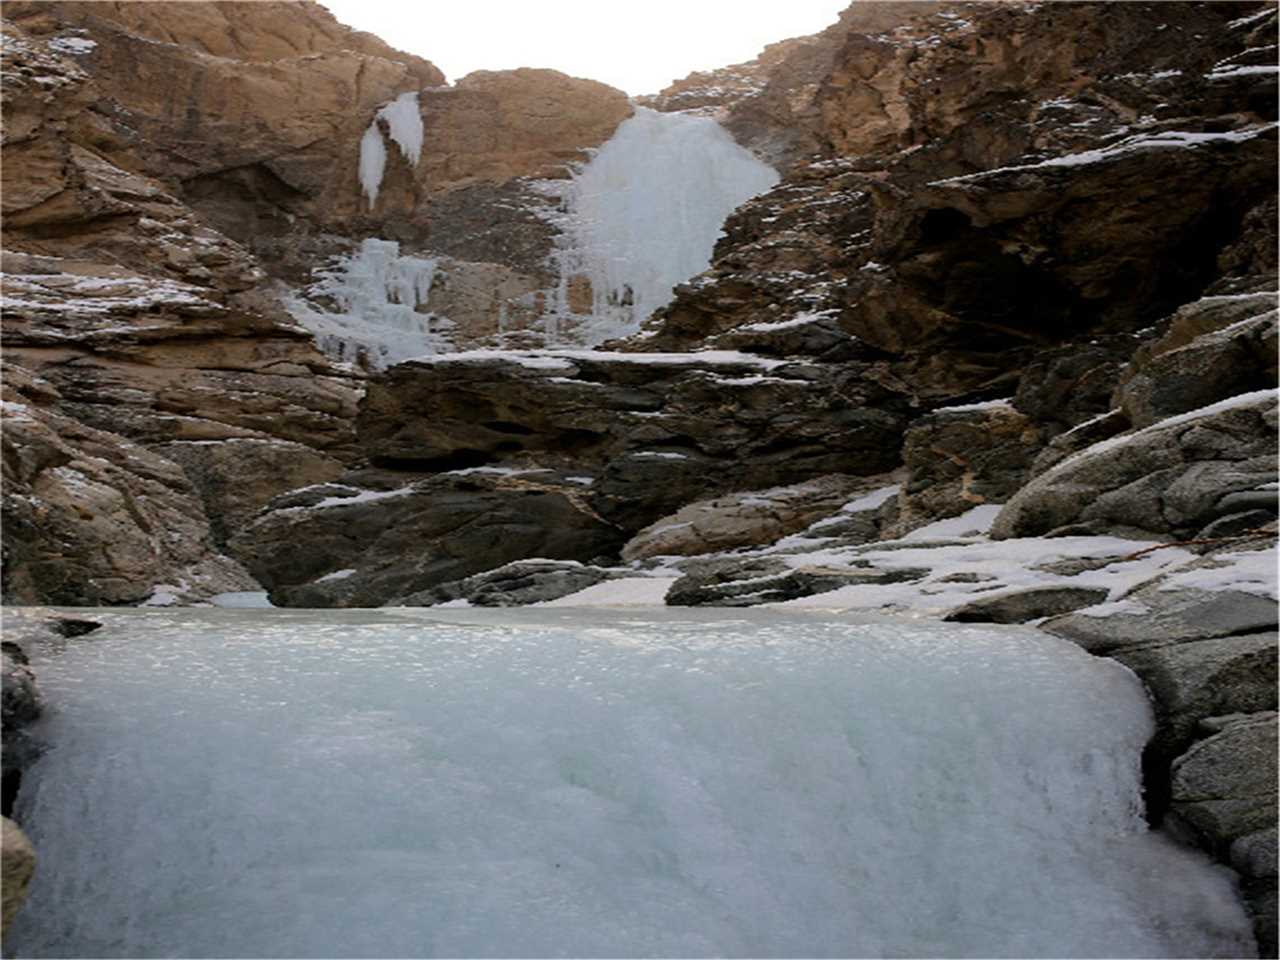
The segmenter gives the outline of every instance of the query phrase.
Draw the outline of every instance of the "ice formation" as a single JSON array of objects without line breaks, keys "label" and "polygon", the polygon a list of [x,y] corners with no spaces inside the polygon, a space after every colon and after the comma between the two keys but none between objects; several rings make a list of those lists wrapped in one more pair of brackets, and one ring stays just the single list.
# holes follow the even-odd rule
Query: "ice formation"
[{"label": "ice formation", "polygon": [[[563,235],[557,256],[561,281],[549,327],[572,325],[580,342],[589,344],[633,332],[650,313],[670,300],[674,286],[706,270],[726,217],[742,202],[772,187],[779,179],[777,172],[737,144],[718,122],[705,116],[637,107],[634,115],[620,125],[614,135],[574,177],[564,197]],[[590,281],[591,309],[589,317],[571,313],[570,288],[576,277]]]},{"label": "ice formation", "polygon": [[363,135],[360,146],[359,176],[362,188],[371,208],[375,205],[386,165],[386,151],[381,131],[375,118]]},{"label": "ice formation", "polygon": [[385,171],[387,156],[380,119],[386,121],[390,137],[397,145],[402,155],[410,165],[416,167],[420,159],[424,136],[424,132],[417,92],[406,92],[379,109],[363,136],[360,145],[359,179],[370,208],[375,205]]},{"label": "ice formation", "polygon": [[[447,332],[452,322],[425,311],[438,268],[438,260],[429,257],[401,256],[398,242],[372,238],[364,240],[356,253],[339,259],[331,269],[316,272],[319,279],[307,289],[307,298],[293,296],[284,300],[295,320],[315,334],[321,350],[337,360],[376,369],[449,347]],[[332,303],[332,310],[318,305],[323,302]]]},{"label": "ice formation", "polygon": [[14,956],[183,957],[678,956],[1252,956],[1251,931],[1225,871],[1147,830],[1141,815],[1139,754],[1153,727],[1140,682],[1124,668],[1028,628],[873,622],[749,611],[573,610],[558,607],[519,611],[112,610],[92,642],[29,650],[53,710],[35,731],[55,744],[26,775],[17,811],[42,857],[28,904],[5,939]]}]

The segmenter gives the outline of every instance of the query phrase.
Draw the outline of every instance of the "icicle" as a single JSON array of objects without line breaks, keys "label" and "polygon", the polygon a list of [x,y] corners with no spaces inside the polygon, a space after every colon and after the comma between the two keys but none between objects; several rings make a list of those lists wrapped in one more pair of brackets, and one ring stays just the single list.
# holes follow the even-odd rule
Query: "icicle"
[{"label": "icicle", "polygon": [[424,129],[420,112],[417,92],[406,92],[379,110],[377,116],[387,120],[391,139],[399,146],[402,156],[415,168],[420,158],[424,136]]},{"label": "icicle", "polygon": [[370,210],[375,205],[386,166],[386,152],[381,133],[376,118],[368,128],[362,138],[360,146],[359,177],[363,191],[368,199]]},{"label": "icicle", "polygon": [[397,144],[402,155],[411,166],[416,167],[420,159],[424,136],[424,130],[416,92],[406,92],[379,109],[363,136],[360,145],[359,178],[371,210],[375,205],[385,171],[387,158],[384,136],[379,123],[379,119],[386,120],[391,139]]}]

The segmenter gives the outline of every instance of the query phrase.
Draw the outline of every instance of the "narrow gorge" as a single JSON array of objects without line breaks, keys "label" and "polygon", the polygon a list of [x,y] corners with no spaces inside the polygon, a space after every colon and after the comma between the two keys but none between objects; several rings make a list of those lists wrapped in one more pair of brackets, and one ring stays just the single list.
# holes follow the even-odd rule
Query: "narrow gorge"
[{"label": "narrow gorge", "polygon": [[854,2],[823,32],[773,43],[752,61],[695,72],[646,97],[542,67],[476,71],[457,79],[306,2],[141,3],[8,0],[3,9],[3,531],[5,956],[1277,956],[1277,4],[1273,2]]}]

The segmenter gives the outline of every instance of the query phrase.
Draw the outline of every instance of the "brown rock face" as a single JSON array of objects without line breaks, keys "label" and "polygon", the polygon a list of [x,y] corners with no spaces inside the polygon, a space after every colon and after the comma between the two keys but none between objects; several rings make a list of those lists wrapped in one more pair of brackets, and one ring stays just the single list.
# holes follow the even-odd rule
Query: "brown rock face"
[{"label": "brown rock face", "polygon": [[0,929],[7,928],[25,901],[27,888],[35,871],[36,863],[35,852],[22,830],[6,816],[0,819],[0,849],[3,858],[0,866],[4,879],[2,917],[0,921]]},{"label": "brown rock face", "polygon": [[909,476],[898,499],[899,513],[896,521],[884,532],[887,537],[899,536],[935,520],[958,515],[978,505],[1004,502],[1024,484],[1030,466],[1041,445],[1041,435],[1029,419],[1006,402],[996,402],[963,408],[941,409],[914,421],[904,436],[903,461]]},{"label": "brown rock face", "polygon": [[478,71],[461,78],[453,88],[429,90],[422,97],[425,132],[430,149],[424,154],[422,179],[433,189],[448,189],[479,181],[498,184],[521,178],[564,178],[567,164],[583,159],[583,148],[603,143],[632,111],[627,95],[602,83],[573,78],[554,70],[524,68],[506,71]]},{"label": "brown rock face", "polygon": [[[632,111],[625,93],[548,70],[479,71],[450,88],[434,66],[341,25],[315,3],[204,3],[176,6],[146,3],[13,3],[5,12],[39,49],[46,39],[90,41],[63,65],[75,73],[77,98],[65,111],[75,139],[118,168],[157,178],[212,226],[245,246],[271,275],[299,283],[343,247],[335,236],[380,236],[468,262],[505,265],[548,284],[546,261],[553,233],[542,216],[552,201],[521,181],[563,178]],[[359,143],[379,107],[406,92],[417,92],[426,137],[422,161],[412,167],[392,145],[376,206],[371,209],[358,177]],[[31,191],[4,184],[13,201],[36,199],[49,175],[32,171],[37,183]],[[25,148],[24,171],[47,152],[47,170],[59,162],[46,143]]]},{"label": "brown rock face", "polygon": [[1060,346],[1143,329],[1218,282],[1226,263],[1245,276],[1264,277],[1276,269],[1266,250],[1275,226],[1266,216],[1275,183],[1274,105],[1253,95],[1257,73],[1230,68],[1251,49],[1253,25],[1235,25],[1240,7],[1058,4],[1043,7],[971,3],[917,17],[884,34],[849,31],[822,93],[823,135],[834,158],[796,166],[771,192],[744,205],[729,219],[710,271],[685,286],[630,349],[676,350],[707,342],[744,349],[787,350],[781,331],[840,329],[844,335],[813,353],[884,361],[884,375],[925,402],[1013,394],[1022,369]]},{"label": "brown rock face", "polygon": [[8,363],[4,370],[5,427],[4,431],[3,596],[6,603],[26,604],[105,605],[140,602],[161,591],[188,601],[223,592],[256,589],[256,584],[240,566],[214,549],[205,511],[181,467],[116,434],[91,428],[54,410],[57,394],[49,384]]},{"label": "brown rock face", "polygon": [[873,35],[892,30],[931,14],[944,6],[931,0],[904,2],[854,2],[841,14],[838,22],[820,33],[769,44],[755,60],[709,71],[695,72],[640,102],[663,111],[698,109],[715,111],[735,138],[777,169],[784,170],[799,160],[829,153],[823,126],[827,89],[839,53],[850,35]]}]

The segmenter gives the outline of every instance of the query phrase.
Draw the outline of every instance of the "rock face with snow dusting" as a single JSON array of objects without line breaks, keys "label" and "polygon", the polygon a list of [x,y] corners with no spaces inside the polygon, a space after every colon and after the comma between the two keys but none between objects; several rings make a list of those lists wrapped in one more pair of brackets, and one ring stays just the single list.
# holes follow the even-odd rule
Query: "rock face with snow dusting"
[{"label": "rock face with snow dusting", "polygon": [[547,70],[481,71],[448,86],[433,65],[340,25],[316,4],[14,3],[4,7],[4,599],[18,603],[186,602],[263,585],[281,605],[573,602],[572,592],[642,577],[678,606],[771,605],[918,613],[980,623],[1046,620],[1043,629],[1132,667],[1151,689],[1158,725],[1145,759],[1148,812],[1241,873],[1264,956],[1275,952],[1274,765],[1258,762],[1275,738],[1276,6],[1262,3],[856,3],[822,34],[773,44],[756,61],[692,75],[634,106],[621,91]]}]

